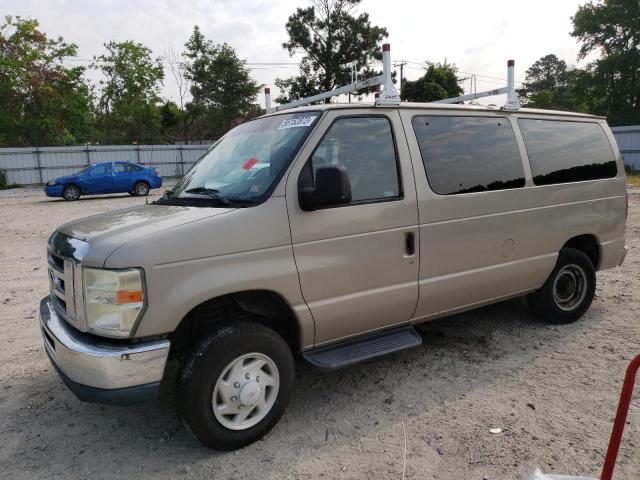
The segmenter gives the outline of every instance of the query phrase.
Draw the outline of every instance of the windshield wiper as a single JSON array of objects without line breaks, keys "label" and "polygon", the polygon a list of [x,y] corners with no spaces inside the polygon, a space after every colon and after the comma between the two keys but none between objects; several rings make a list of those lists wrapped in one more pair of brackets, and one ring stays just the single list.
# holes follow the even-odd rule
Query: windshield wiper
[{"label": "windshield wiper", "polygon": [[204,187],[197,187],[186,190],[185,193],[194,194],[199,194],[206,195],[218,201],[226,206],[230,206],[231,202],[219,193],[219,191],[215,189]]}]

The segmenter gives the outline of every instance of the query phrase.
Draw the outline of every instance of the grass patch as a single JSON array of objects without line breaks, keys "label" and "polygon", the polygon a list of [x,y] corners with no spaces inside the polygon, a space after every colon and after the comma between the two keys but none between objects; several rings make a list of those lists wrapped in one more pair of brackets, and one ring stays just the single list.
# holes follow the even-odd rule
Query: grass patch
[{"label": "grass patch", "polygon": [[627,184],[630,186],[636,187],[640,187],[640,171],[634,170],[636,171],[627,170],[626,172]]}]

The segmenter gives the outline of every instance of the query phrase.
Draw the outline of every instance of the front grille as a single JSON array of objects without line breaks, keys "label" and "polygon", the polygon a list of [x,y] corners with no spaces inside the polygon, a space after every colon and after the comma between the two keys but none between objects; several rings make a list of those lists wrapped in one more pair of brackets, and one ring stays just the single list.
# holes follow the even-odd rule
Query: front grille
[{"label": "front grille", "polygon": [[76,327],[82,329],[78,322],[78,318],[77,311],[82,309],[76,309],[76,290],[81,287],[80,283],[80,265],[70,259],[64,258],[57,253],[49,250],[47,254],[48,262],[48,270],[52,303],[54,308],[60,317]]},{"label": "front grille", "polygon": [[49,265],[59,271],[63,271],[64,269],[64,260],[60,257],[59,256],[52,253],[53,252],[48,252],[48,257]]}]

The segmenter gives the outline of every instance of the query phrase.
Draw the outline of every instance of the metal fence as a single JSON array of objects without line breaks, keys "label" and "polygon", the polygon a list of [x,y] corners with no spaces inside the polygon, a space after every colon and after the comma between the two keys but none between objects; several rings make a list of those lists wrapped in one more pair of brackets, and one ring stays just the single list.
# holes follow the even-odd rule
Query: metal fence
[{"label": "metal fence", "polygon": [[150,145],[96,146],[89,145],[73,147],[11,148],[0,149],[0,169],[7,171],[7,184],[19,184],[23,185],[40,184],[57,177],[73,174],[92,164],[108,161],[127,161],[158,168],[163,176],[168,177],[182,176],[208,149],[210,145]]},{"label": "metal fence", "polygon": [[[7,171],[7,183],[24,185],[41,184],[57,177],[73,174],[91,164],[108,161],[128,161],[158,168],[164,177],[180,177],[206,152],[210,145],[147,145],[97,146],[24,148],[0,148],[0,169]],[[612,130],[624,159],[625,164],[634,170],[640,170],[640,125],[624,127],[613,127]]]},{"label": "metal fence", "polygon": [[629,166],[633,170],[640,170],[640,125],[635,126],[615,127],[611,129],[616,139],[619,148],[623,156],[625,165]]}]

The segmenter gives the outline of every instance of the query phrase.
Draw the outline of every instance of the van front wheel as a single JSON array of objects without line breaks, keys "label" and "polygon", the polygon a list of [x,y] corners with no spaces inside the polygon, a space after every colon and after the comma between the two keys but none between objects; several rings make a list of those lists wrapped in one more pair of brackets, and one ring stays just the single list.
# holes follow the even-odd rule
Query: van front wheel
[{"label": "van front wheel", "polygon": [[289,347],[279,335],[264,326],[250,322],[239,321],[224,324],[197,345],[188,356],[179,375],[177,390],[178,410],[187,428],[206,446],[221,450],[233,450],[255,442],[271,430],[281,417],[289,401],[294,379],[294,361]]},{"label": "van front wheel", "polygon": [[555,267],[543,286],[535,292],[527,296],[528,303],[532,310],[537,316],[550,323],[557,324],[565,324],[575,322],[588,310],[594,297],[596,282],[595,268],[590,258],[583,251],[567,248],[560,251]]}]

